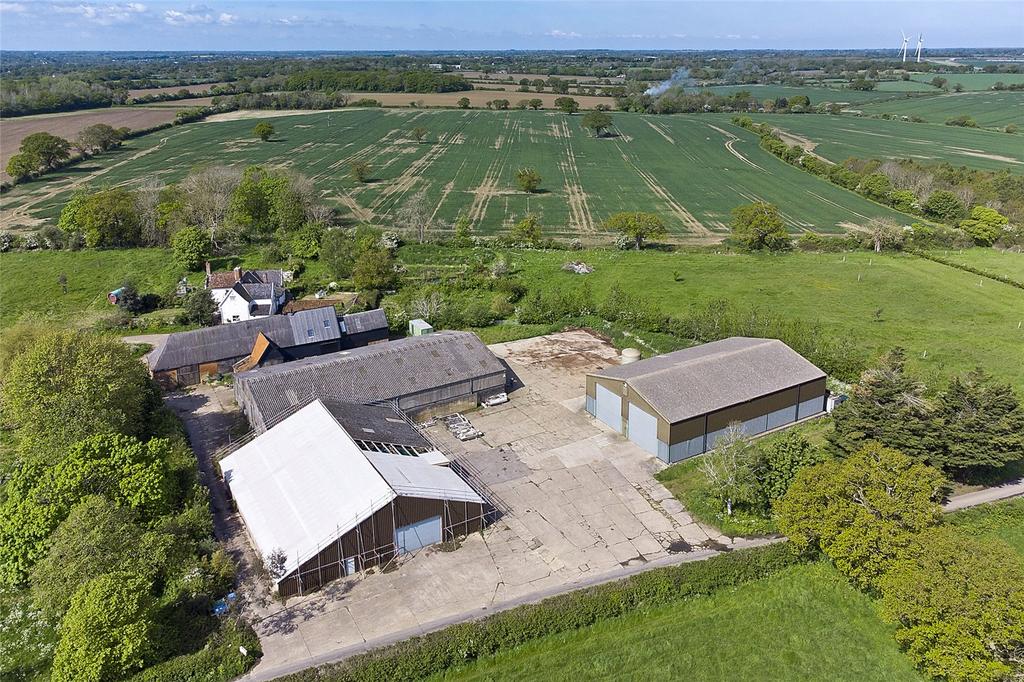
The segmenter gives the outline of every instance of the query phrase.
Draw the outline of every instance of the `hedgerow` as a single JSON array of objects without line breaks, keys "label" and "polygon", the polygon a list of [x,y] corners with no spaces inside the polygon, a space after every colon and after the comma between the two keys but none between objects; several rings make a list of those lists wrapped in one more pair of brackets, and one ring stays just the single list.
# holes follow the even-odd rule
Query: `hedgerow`
[{"label": "hedgerow", "polygon": [[476,621],[460,624],[350,658],[342,662],[308,670],[283,678],[288,682],[392,682],[420,679],[479,658],[512,648],[538,638],[585,627],[638,610],[665,605],[681,600],[709,595],[719,590],[766,577],[799,563],[800,559],[787,542],[715,556],[711,559],[652,570],[623,580],[553,597],[536,604],[520,606]]}]

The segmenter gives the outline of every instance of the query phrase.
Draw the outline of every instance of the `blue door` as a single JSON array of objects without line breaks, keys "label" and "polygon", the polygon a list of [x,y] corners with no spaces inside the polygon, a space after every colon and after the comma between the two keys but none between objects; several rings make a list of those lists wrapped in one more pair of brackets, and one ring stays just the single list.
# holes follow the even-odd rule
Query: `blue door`
[{"label": "blue door", "polygon": [[405,526],[395,529],[395,542],[399,553],[411,552],[429,545],[442,542],[441,516],[436,516]]}]

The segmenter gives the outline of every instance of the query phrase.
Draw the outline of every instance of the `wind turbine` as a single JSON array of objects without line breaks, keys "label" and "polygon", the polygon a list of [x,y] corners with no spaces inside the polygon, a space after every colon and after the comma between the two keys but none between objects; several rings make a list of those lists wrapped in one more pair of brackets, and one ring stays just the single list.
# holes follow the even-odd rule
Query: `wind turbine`
[{"label": "wind turbine", "polygon": [[902,61],[905,63],[907,59],[907,54],[908,38],[906,34],[901,29],[902,41],[901,53],[902,57]]},{"label": "wind turbine", "polygon": [[917,45],[916,56],[916,60],[919,64],[921,61],[921,56],[923,45],[923,34],[919,34],[919,37]]}]

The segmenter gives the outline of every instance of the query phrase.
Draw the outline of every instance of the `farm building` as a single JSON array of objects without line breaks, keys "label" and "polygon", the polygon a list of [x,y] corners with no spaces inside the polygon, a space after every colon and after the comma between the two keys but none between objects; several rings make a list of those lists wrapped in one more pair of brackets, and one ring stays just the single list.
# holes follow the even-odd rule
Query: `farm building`
[{"label": "farm building", "polygon": [[238,323],[170,334],[163,344],[151,353],[147,360],[153,377],[164,389],[198,383],[206,377],[286,362],[388,339],[387,318],[380,309],[338,317],[332,305],[287,315],[276,315]]},{"label": "farm building", "polygon": [[211,272],[208,261],[205,285],[218,308],[221,324],[236,323],[277,314],[285,302],[286,292],[284,287],[285,277],[283,270],[243,270],[237,267],[230,271]]},{"label": "farm building", "polygon": [[708,451],[733,421],[740,423],[745,434],[754,435],[824,412],[827,394],[826,374],[779,340],[734,337],[635,362],[611,367],[586,376],[586,408],[588,412],[663,461],[671,463]]},{"label": "farm building", "polygon": [[[386,407],[328,406],[317,399],[219,461],[224,480],[243,520],[253,545],[267,563],[273,554],[284,563],[275,576],[276,589],[282,597],[306,593],[336,578],[392,561],[396,556],[481,530],[490,511],[484,499],[450,467],[432,464],[430,444],[394,410]],[[356,427],[376,440],[355,439],[349,430]],[[406,451],[387,451],[386,445],[408,447]]]},{"label": "farm building", "polygon": [[317,399],[361,404],[391,402],[407,413],[418,416],[475,407],[481,399],[506,390],[506,368],[474,334],[468,332],[444,331],[424,336],[410,337],[389,342],[297,361],[286,365],[263,367],[236,375],[234,387],[236,400],[257,432],[263,432],[284,414]]}]

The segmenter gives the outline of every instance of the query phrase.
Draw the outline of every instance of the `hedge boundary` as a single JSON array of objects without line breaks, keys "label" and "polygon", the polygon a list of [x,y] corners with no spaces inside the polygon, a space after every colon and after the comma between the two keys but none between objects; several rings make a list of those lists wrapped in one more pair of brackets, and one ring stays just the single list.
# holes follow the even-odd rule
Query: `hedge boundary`
[{"label": "hedge boundary", "polygon": [[281,678],[287,682],[393,682],[401,680],[417,680],[523,644],[541,637],[576,630],[610,618],[691,598],[707,596],[720,590],[768,577],[803,561],[788,541],[776,544],[724,553],[706,560],[655,569],[618,581],[599,585],[549,598],[538,603],[520,606],[477,620],[460,624],[351,657],[341,662],[313,668]]},{"label": "hedge boundary", "polygon": [[1024,282],[1019,281],[1006,276],[994,273],[969,265],[963,263],[959,263],[943,257],[933,255],[917,249],[908,249],[907,252],[924,259],[928,260],[1002,283],[1024,290]]}]

